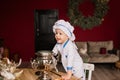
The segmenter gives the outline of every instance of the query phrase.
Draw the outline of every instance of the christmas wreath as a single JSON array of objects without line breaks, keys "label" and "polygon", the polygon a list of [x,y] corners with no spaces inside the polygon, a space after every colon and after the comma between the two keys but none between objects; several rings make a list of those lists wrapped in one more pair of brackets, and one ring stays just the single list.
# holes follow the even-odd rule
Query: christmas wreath
[{"label": "christmas wreath", "polygon": [[101,24],[103,20],[103,18],[107,13],[109,8],[107,4],[109,1],[110,0],[91,0],[91,1],[94,5],[95,7],[93,16],[89,16],[87,17],[82,14],[83,13],[79,11],[79,3],[80,5],[83,1],[84,3],[84,0],[69,0],[69,3],[68,8],[69,6],[68,11],[68,16],[70,19],[71,24],[77,26],[79,26],[84,29],[90,29],[94,27],[95,26],[97,26]]}]

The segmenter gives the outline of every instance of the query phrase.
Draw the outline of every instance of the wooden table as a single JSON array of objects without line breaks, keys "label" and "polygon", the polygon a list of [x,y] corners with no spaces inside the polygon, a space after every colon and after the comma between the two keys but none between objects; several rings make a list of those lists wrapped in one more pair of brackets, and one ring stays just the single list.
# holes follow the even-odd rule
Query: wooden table
[{"label": "wooden table", "polygon": [[[19,69],[24,71],[23,72],[19,78],[15,80],[35,80],[39,77],[36,75],[35,74],[36,70],[34,70],[30,68],[21,68]],[[50,77],[51,75],[52,80],[54,80],[60,78],[60,76],[59,76],[54,73],[52,73],[56,71],[51,71],[53,72],[49,72]],[[57,72],[59,73],[56,72],[57,74],[62,75],[66,74],[62,72]],[[69,80],[77,80],[73,75],[72,78]]]},{"label": "wooden table", "polygon": [[117,61],[115,64],[115,65],[118,69],[119,71],[120,67],[120,61]]}]

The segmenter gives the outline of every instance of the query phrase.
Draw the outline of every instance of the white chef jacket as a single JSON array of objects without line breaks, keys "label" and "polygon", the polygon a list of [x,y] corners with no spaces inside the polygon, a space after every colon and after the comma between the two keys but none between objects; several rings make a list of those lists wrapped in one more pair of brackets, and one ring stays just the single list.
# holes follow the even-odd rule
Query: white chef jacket
[{"label": "white chef jacket", "polygon": [[77,77],[77,78],[81,78],[81,80],[85,80],[85,77],[83,65],[83,61],[79,54],[77,50],[77,48],[75,44],[75,42],[74,44],[71,40],[67,40],[66,42],[62,44],[56,43],[56,44],[53,49],[52,52],[53,50],[54,55],[57,55],[59,51],[61,55],[61,59],[63,66],[65,70],[65,71],[70,70],[72,70],[73,75]]}]

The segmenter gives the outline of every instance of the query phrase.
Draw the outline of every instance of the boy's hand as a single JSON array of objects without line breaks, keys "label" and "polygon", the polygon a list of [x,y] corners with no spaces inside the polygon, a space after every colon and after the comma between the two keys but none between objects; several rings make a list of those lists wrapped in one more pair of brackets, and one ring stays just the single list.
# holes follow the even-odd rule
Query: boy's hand
[{"label": "boy's hand", "polygon": [[70,80],[71,76],[72,75],[65,74],[67,75],[62,76],[62,80]]},{"label": "boy's hand", "polygon": [[72,75],[72,71],[70,70],[69,70],[66,72],[68,73],[63,76],[62,77],[63,80],[70,80],[70,79]]}]

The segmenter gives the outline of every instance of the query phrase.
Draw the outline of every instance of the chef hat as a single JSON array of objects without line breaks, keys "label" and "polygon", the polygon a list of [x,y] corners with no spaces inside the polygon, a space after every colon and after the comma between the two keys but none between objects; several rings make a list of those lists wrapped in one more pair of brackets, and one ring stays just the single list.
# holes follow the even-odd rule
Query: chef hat
[{"label": "chef hat", "polygon": [[73,32],[74,31],[74,27],[67,21],[62,20],[58,20],[57,23],[56,21],[53,27],[53,31],[55,34],[55,29],[61,29],[66,35],[67,33],[67,35],[71,41],[74,41],[75,40],[75,36]]}]

